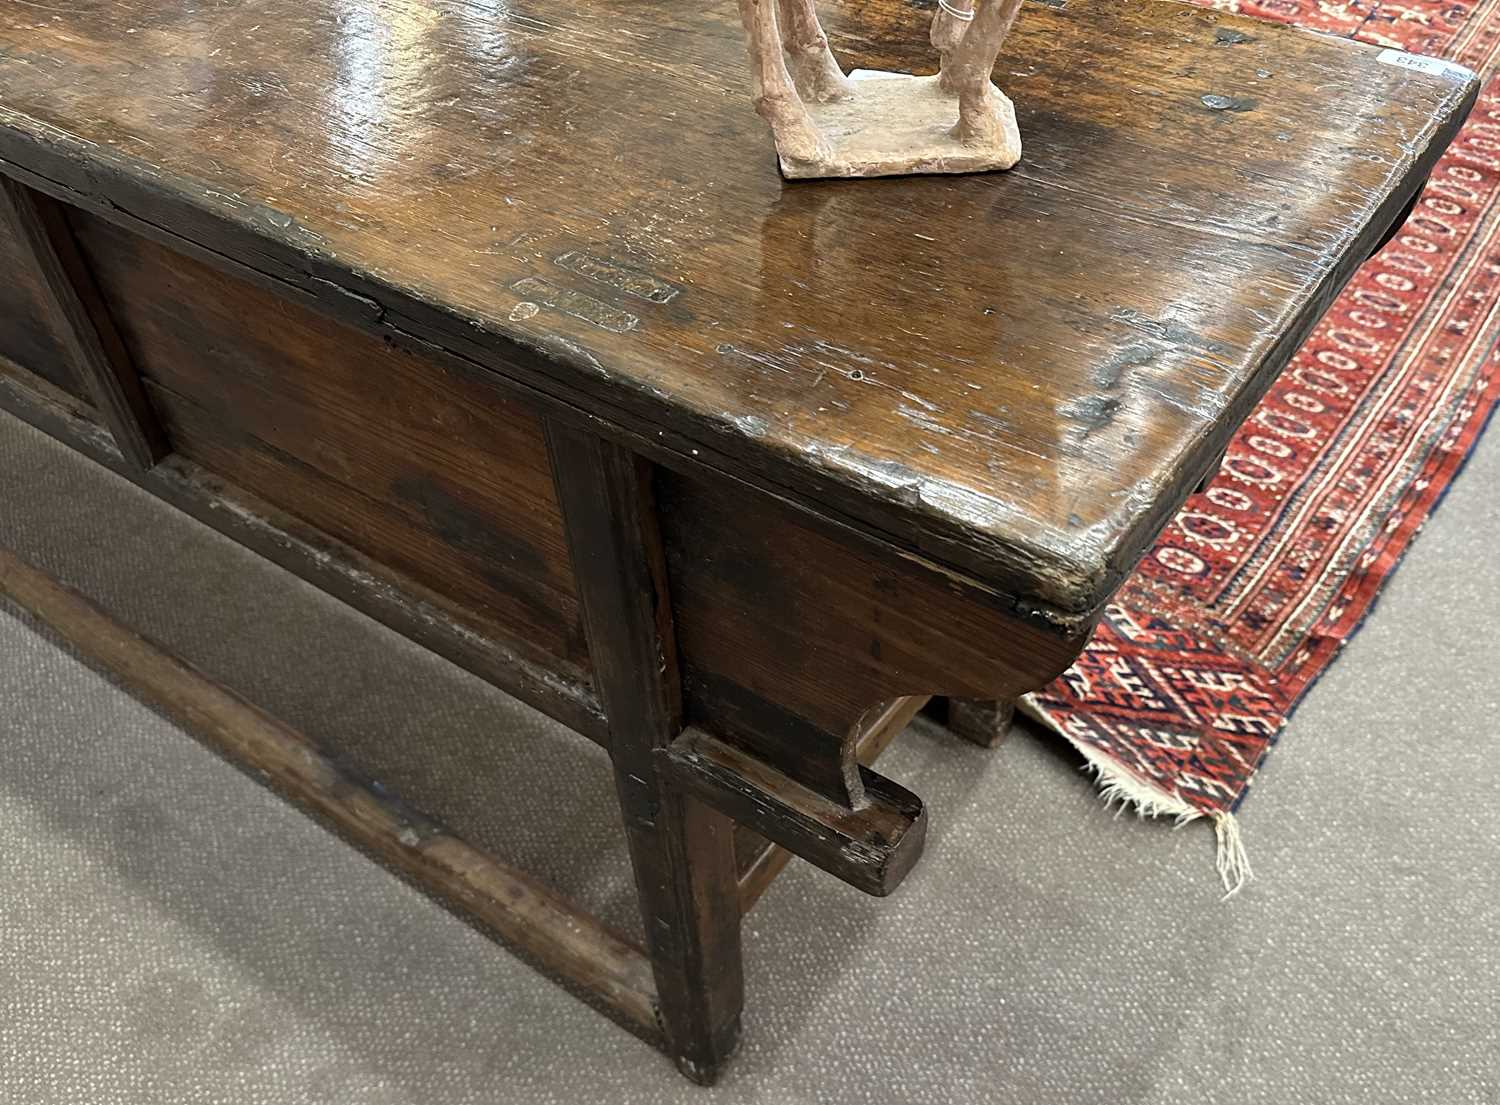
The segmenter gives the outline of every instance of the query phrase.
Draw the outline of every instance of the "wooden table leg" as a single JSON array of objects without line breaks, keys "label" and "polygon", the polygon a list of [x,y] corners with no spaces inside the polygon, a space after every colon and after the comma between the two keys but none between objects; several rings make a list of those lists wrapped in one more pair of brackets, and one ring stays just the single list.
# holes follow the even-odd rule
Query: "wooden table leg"
[{"label": "wooden table leg", "polygon": [[732,821],[683,793],[669,773],[659,769],[656,752],[670,744],[682,729],[680,688],[665,570],[645,461],[597,436],[550,423],[548,442],[575,570],[596,683],[607,717],[618,790],[658,992],[658,1011],[666,1046],[685,1075],[702,1084],[712,1083],[737,1044],[743,989],[740,938],[741,915]]},{"label": "wooden table leg", "polygon": [[934,701],[939,718],[954,734],[983,747],[998,747],[1009,734],[1014,718],[1016,704],[1014,700],[948,698]]}]

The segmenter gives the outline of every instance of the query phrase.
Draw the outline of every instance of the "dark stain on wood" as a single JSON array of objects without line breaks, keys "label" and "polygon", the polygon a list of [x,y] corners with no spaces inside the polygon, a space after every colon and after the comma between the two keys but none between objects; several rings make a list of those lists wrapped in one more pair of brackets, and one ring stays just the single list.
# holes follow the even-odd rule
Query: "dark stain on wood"
[{"label": "dark stain on wood", "polygon": [[574,560],[599,690],[608,721],[615,779],[657,986],[659,1021],[680,1070],[697,1082],[712,1083],[738,1043],[743,998],[739,890],[732,820],[683,791],[660,764],[682,730],[682,700],[668,583],[649,466],[633,454],[592,435],[549,422],[547,440]]}]

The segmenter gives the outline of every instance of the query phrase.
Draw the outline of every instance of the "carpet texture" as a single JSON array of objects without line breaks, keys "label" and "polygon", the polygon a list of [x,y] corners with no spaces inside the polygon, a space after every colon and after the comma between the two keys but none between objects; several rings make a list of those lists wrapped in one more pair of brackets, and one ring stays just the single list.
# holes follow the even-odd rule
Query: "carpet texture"
[{"label": "carpet texture", "polygon": [[[1391,243],[1360,270],[1231,444],[1219,475],[1205,492],[1192,497],[1111,604],[1082,659],[1056,683],[1027,703],[1032,713],[1076,745],[1097,769],[1108,794],[1150,814],[1213,818],[1220,830],[1221,875],[1234,887],[1246,871],[1232,814],[1298,702],[1361,624],[1380,590],[1473,447],[1500,395],[1500,310],[1500,83],[1489,80],[1465,128],[1437,167],[1412,216]],[[1408,51],[1453,59],[1489,78],[1500,46],[1500,17],[1495,3],[1400,6],[1283,0],[1278,3],[1215,5]]]},{"label": "carpet texture", "polygon": [[[1267,765],[1273,780],[1240,815],[1255,845],[1259,877],[1229,904],[1203,875],[1204,836],[1109,815],[1065,742],[1025,726],[995,752],[918,724],[881,759],[882,770],[926,799],[932,820],[925,856],[893,898],[871,899],[799,862],[775,883],[745,924],[748,999],[742,1049],[715,1090],[691,1087],[659,1056],[224,763],[0,605],[0,1101],[8,1105],[1040,1105],[1491,1105],[1500,1099],[1500,823],[1491,813],[1499,782],[1500,666],[1500,434],[1483,443],[1348,654],[1311,693],[1287,734],[1299,751]],[[637,927],[607,765],[600,750],[9,418],[0,416],[0,542],[79,587],[112,612],[493,850],[623,927]],[[495,801],[494,772],[525,802]]]}]

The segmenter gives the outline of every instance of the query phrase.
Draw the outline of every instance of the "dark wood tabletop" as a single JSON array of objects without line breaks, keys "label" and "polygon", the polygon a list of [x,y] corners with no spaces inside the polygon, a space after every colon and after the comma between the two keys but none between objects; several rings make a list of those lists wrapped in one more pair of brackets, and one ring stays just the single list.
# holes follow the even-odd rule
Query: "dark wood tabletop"
[{"label": "dark wood tabletop", "polygon": [[[1337,290],[1414,193],[1477,94],[1473,77],[1404,67],[1371,47],[1171,3],[1094,0],[1027,5],[995,75],[1017,104],[1026,156],[1011,173],[848,182],[784,182],[749,98],[743,35],[732,3],[622,0],[0,0],[0,158],[24,180],[127,213],[313,293],[333,310],[371,317],[543,389],[655,443],[959,570],[1059,622],[1086,623],[1203,472]],[[849,67],[932,70],[925,2],[826,0],[821,6],[836,50]]]}]

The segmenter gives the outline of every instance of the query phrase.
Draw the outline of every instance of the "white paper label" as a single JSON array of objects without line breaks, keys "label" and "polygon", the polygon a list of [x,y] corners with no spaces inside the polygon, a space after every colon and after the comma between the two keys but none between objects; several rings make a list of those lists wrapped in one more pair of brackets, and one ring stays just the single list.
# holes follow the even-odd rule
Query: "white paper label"
[{"label": "white paper label", "polygon": [[1458,80],[1467,80],[1474,77],[1474,73],[1460,64],[1443,59],[1408,53],[1399,50],[1387,48],[1378,55],[1378,62],[1432,75]]}]

